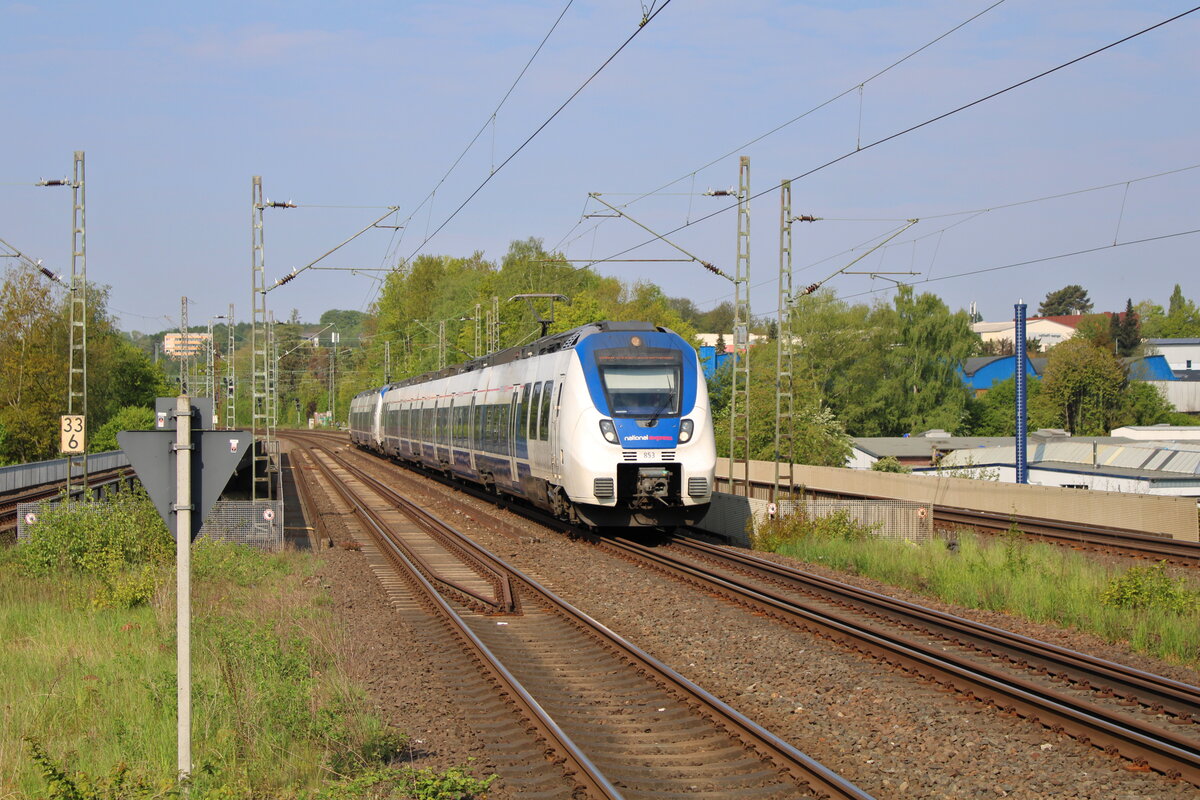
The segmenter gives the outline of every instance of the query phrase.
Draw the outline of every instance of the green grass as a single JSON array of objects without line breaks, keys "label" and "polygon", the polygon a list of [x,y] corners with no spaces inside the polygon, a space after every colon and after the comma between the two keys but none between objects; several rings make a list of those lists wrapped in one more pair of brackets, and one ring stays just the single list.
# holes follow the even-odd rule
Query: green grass
[{"label": "green grass", "polygon": [[[126,497],[99,516],[94,508],[68,512],[52,525],[55,512],[43,512],[38,541],[0,549],[0,798],[110,799],[176,796],[176,694],[173,544],[143,495]],[[267,554],[241,546],[199,544],[193,548],[193,798],[360,798],[375,797],[468,798],[484,796],[489,780],[477,780],[465,768],[442,773],[416,771],[406,766],[407,736],[376,718],[364,693],[345,677],[338,664],[346,646],[325,594],[312,578],[313,556],[294,553]],[[125,519],[125,526],[100,521],[102,517]]]},{"label": "green grass", "polygon": [[956,550],[940,539],[923,545],[874,538],[851,524],[825,525],[821,531],[794,521],[759,532],[757,546],[799,559],[871,578],[960,606],[1004,612],[1045,624],[1091,633],[1113,643],[1126,643],[1135,650],[1177,664],[1200,668],[1200,591],[1193,578],[1171,578],[1163,565],[1116,569],[1064,548],[1027,541],[1017,533],[988,538],[963,532],[958,535]]}]

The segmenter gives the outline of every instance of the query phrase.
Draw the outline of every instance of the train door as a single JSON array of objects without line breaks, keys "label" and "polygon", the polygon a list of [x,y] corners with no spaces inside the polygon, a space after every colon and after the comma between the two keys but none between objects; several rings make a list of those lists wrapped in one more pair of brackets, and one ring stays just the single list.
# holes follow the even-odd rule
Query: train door
[{"label": "train door", "polygon": [[385,437],[385,433],[383,425],[384,415],[384,403],[387,390],[387,386],[378,391],[372,410],[370,418],[370,426],[367,436],[369,442],[378,448],[382,448]]},{"label": "train door", "polygon": [[522,408],[520,401],[520,385],[513,389],[510,399],[506,436],[507,441],[506,458],[508,465],[508,473],[507,478],[509,483],[515,486],[517,482],[517,433],[519,429],[518,420],[519,413]]},{"label": "train door", "polygon": [[561,449],[563,445],[563,438],[560,434],[559,416],[565,373],[559,373],[558,380],[549,387],[552,394],[549,398],[544,396],[544,401],[548,406],[547,411],[549,431],[549,444],[553,481],[558,484],[562,483],[563,453]]}]

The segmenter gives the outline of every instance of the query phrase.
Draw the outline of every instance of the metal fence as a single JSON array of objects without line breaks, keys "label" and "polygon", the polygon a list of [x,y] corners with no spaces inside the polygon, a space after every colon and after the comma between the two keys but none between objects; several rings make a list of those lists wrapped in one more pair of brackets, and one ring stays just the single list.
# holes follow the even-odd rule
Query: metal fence
[{"label": "metal fence", "polygon": [[[0,467],[0,494],[7,494],[32,486],[65,481],[67,476],[68,458]],[[89,473],[99,472],[129,465],[128,457],[120,450],[88,455],[88,465]],[[82,475],[81,471],[77,469],[75,475]]]},{"label": "metal fence", "polygon": [[[284,504],[282,500],[270,501],[266,500],[250,501],[219,500],[207,514],[198,538],[208,538],[215,541],[243,544],[270,551],[283,549],[284,541]],[[18,505],[18,541],[25,540],[47,506],[58,506],[59,500],[36,503],[23,503]]]},{"label": "metal fence", "polygon": [[722,536],[732,544],[750,547],[750,527],[763,523],[773,515],[781,519],[802,514],[810,518],[825,518],[841,513],[867,528],[873,537],[918,542],[928,541],[934,537],[932,513],[928,505],[910,501],[883,499],[859,499],[816,497],[779,501],[773,505],[768,499],[714,492],[709,512],[697,527]]}]

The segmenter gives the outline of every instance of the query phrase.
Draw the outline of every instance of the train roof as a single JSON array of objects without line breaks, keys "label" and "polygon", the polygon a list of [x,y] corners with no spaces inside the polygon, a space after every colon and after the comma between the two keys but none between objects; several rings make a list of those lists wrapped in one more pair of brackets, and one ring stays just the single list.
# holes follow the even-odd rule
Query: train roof
[{"label": "train roof", "polygon": [[[426,373],[389,384],[386,388],[408,386],[519,360],[574,348],[581,341],[592,334],[607,332],[655,332],[674,333],[668,328],[641,321],[601,321],[587,324],[564,332],[540,338],[528,344],[507,348],[473,360],[445,367],[440,370]],[[377,392],[378,387],[362,394]]]}]

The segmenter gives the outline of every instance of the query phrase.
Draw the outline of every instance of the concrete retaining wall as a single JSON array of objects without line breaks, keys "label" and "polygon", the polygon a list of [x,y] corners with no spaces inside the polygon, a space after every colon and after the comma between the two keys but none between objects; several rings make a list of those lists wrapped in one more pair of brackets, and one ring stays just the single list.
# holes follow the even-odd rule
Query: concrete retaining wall
[{"label": "concrete retaining wall", "polygon": [[[1189,541],[1198,541],[1197,506],[1192,498],[1171,497],[1000,483],[966,478],[933,477],[800,465],[794,465],[795,482],[810,492],[858,497],[906,500],[924,505],[971,509],[1001,514],[1014,514],[1082,524],[1112,527]],[[751,461],[749,473],[753,498],[769,500],[774,477],[774,463]],[[728,491],[728,459],[717,459],[718,487]],[[741,466],[734,465],[739,483],[742,476]]]}]

